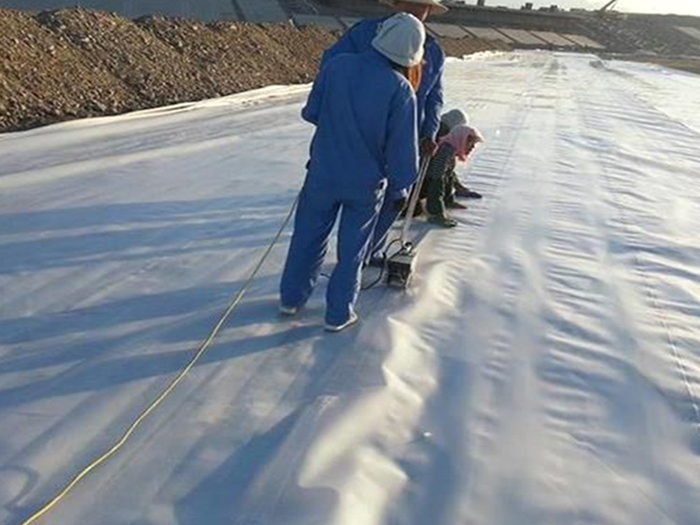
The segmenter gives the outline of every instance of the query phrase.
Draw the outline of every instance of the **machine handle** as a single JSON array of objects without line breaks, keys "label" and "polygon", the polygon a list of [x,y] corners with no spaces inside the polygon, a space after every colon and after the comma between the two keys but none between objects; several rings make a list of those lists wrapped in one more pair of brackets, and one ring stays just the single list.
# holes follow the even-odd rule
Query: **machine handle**
[{"label": "machine handle", "polygon": [[406,247],[407,244],[411,244],[407,240],[411,225],[413,220],[413,216],[418,203],[431,158],[429,156],[425,156],[421,161],[421,163],[418,178],[414,186],[408,206],[400,237],[400,242],[402,247]]}]

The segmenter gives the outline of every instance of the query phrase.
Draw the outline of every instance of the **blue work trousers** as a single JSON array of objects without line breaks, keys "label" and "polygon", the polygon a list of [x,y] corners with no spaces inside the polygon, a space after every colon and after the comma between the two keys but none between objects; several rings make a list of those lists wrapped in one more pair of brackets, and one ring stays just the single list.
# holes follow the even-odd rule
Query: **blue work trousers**
[{"label": "blue work trousers", "polygon": [[383,204],[379,213],[370,247],[370,257],[381,257],[386,246],[386,242],[392,227],[398,218],[401,210],[397,208],[397,200],[386,199]]},{"label": "blue work trousers", "polygon": [[360,291],[362,264],[370,244],[376,222],[384,197],[384,191],[381,187],[374,192],[349,196],[336,189],[327,187],[315,187],[307,182],[301,192],[295,218],[294,230],[281,283],[281,304],[287,307],[301,307],[307,302],[317,282],[328,248],[329,238],[336,220],[340,213],[337,248],[337,264],[331,275],[327,291],[326,323],[333,325],[343,324],[349,319]]}]

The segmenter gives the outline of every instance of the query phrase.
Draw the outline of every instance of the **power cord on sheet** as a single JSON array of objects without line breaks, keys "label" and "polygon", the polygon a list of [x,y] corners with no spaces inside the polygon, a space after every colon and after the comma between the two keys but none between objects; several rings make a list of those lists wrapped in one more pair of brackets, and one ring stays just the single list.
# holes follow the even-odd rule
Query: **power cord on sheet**
[{"label": "power cord on sheet", "polygon": [[[380,269],[380,273],[378,277],[368,285],[363,285],[361,288],[362,292],[373,288],[380,283],[388,266],[388,261],[390,258],[388,252],[392,245],[401,241],[397,238],[390,243],[385,250],[381,252],[378,258],[381,259],[382,263],[379,267]],[[331,279],[331,274],[323,272],[319,276],[326,279]],[[399,250],[394,254],[392,256],[401,251]]]},{"label": "power cord on sheet", "polygon": [[[404,243],[401,238],[396,238],[388,244],[386,248],[381,253],[379,257],[382,261],[380,268],[380,272],[377,278],[370,283],[361,287],[361,291],[366,291],[371,289],[378,285],[382,280],[388,268],[388,263],[389,259],[400,252],[405,247],[412,243]],[[392,246],[397,243],[401,244],[400,248],[393,254],[389,255],[389,252]],[[326,279],[330,279],[330,274],[324,272],[319,275]],[[401,213],[402,213],[406,210],[405,206]]]},{"label": "power cord on sheet", "polygon": [[106,451],[86,466],[49,501],[28,518],[23,521],[20,525],[29,525],[35,522],[46,514],[64,498],[74,487],[92,471],[103,464],[120,450],[139,426],[167,397],[190,371],[207,351],[241,301],[277,243],[295,211],[299,201],[299,196],[297,196],[287,216],[279,230],[253,270],[250,276],[230,303],[208,336],[201,344],[192,359],[156,398],[136,419],[127,429],[118,441]]},{"label": "power cord on sheet", "polygon": [[[381,256],[382,260],[382,264],[380,267],[380,272],[377,278],[373,281],[367,285],[362,286],[362,291],[366,291],[371,289],[378,285],[383,279],[385,274],[388,269],[388,263],[389,259],[400,252],[404,247],[400,238],[397,238],[390,242],[386,249],[382,252]],[[398,243],[401,244],[400,248],[393,254],[389,255],[389,251],[393,245]]]}]

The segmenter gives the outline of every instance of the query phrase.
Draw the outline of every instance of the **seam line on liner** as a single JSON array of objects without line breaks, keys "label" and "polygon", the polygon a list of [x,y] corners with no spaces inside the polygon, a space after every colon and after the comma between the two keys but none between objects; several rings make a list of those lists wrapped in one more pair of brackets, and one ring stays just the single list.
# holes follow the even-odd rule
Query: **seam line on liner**
[{"label": "seam line on liner", "polygon": [[[692,423],[696,430],[700,435],[700,402],[694,391],[688,372],[687,361],[678,349],[674,332],[668,321],[663,309],[659,304],[659,300],[649,275],[644,271],[638,249],[633,252],[634,262],[633,269],[641,280],[641,287],[648,300],[648,305],[656,322],[665,334],[666,341],[670,347],[675,363],[676,369],[685,388],[692,406],[695,419]],[[604,185],[623,220],[622,230],[629,236],[631,232],[625,211],[616,194],[610,186],[610,172],[608,163],[604,161],[602,165]],[[615,158],[609,146],[598,139],[599,145],[607,161]],[[584,124],[591,130],[590,122],[585,120]],[[633,97],[636,102],[643,106],[636,97]],[[610,133],[609,128],[604,128],[605,133]],[[647,105],[646,109],[652,110],[655,109]],[[656,112],[663,115],[661,111]]]}]

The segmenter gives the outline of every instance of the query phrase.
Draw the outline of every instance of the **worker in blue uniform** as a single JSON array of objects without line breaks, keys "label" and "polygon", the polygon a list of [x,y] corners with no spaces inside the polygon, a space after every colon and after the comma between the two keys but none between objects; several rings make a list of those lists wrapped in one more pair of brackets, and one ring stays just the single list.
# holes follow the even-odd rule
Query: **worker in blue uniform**
[{"label": "worker in blue uniform", "polygon": [[[424,55],[417,92],[418,114],[418,132],[421,156],[433,157],[437,149],[437,135],[440,125],[440,117],[443,105],[443,86],[444,54],[437,40],[427,34],[424,49]],[[385,18],[363,20],[355,25],[323,54],[321,68],[333,57],[341,53],[361,53],[370,48],[372,40]],[[388,194],[377,222],[370,252],[377,255],[381,250],[388,232],[395,221],[407,197],[402,193]],[[432,14],[443,13],[448,9],[438,0],[379,0],[383,3],[391,5],[396,11],[412,14],[423,22]]]},{"label": "worker in blue uniform", "polygon": [[405,193],[417,177],[418,154],[416,121],[417,105],[415,94],[407,78],[407,70],[422,62],[425,33],[422,23],[410,14],[401,13],[384,21],[366,51],[354,54],[340,54],[328,60],[317,76],[301,117],[316,126],[306,178],[300,193],[293,234],[281,283],[281,314],[294,315],[304,306],[314,289],[328,246],[329,236],[339,214],[337,264],[331,275],[327,291],[326,330],[339,331],[358,321],[354,306],[359,292],[361,271],[378,215],[387,193]]}]

